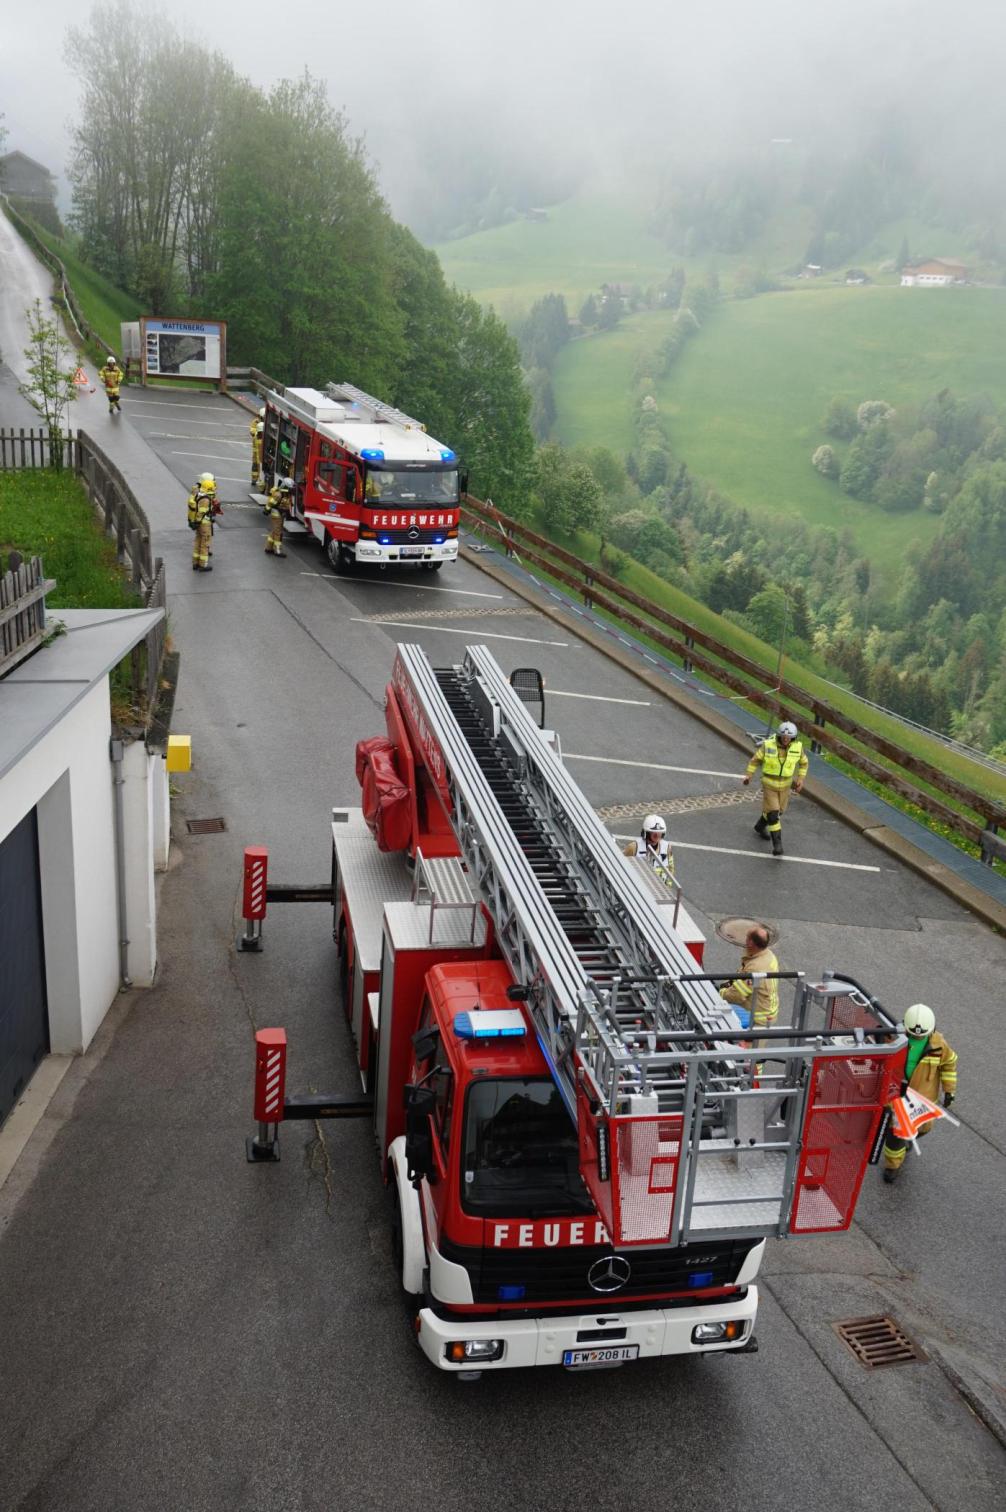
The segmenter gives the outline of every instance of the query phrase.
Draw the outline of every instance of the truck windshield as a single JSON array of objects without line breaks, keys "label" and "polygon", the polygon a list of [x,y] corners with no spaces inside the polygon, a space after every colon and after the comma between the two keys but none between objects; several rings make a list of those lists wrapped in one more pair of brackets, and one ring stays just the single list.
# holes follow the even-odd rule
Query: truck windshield
[{"label": "truck windshield", "polygon": [[458,503],[458,469],[436,470],[393,470],[368,468],[365,489],[366,501],[372,505],[421,504],[450,505]]},{"label": "truck windshield", "polygon": [[489,1216],[513,1215],[546,1216],[593,1211],[593,1206],[579,1173],[577,1133],[554,1083],[548,1079],[477,1080],[468,1091],[462,1157],[462,1201],[468,1211]]}]

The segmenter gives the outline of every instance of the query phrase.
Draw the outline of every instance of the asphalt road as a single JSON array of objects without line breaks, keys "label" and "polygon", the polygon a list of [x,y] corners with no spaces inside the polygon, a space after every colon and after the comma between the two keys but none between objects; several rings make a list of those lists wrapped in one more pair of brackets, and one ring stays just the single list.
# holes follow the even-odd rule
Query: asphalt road
[{"label": "asphalt road", "polygon": [[[98,436],[149,487],[157,550],[168,561],[171,633],[183,656],[174,728],[193,735],[195,770],[177,782],[174,862],[160,893],[161,969],[156,987],[120,1000],[92,1052],[73,1068],[0,1197],[0,1379],[3,1506],[13,1512],[111,1512],[497,1506],[519,1509],[758,1507],[991,1509],[1002,1505],[1003,1452],[933,1360],[870,1373],[853,1361],[831,1326],[838,1319],[889,1311],[924,1345],[949,1345],[994,1372],[1006,1337],[1002,1308],[1003,1121],[996,1030],[1006,945],[936,891],[808,802],[795,800],[786,823],[787,860],[771,862],[751,831],[756,805],[737,805],[737,751],[465,563],[434,576],[408,571],[335,579],[312,541],[290,541],[286,561],[264,556],[264,521],[234,481],[209,576],[191,574],[182,482],[205,466],[237,481],[248,463],[247,418],[228,401],[172,394],[167,401],[126,390],[123,415]],[[850,1235],[773,1244],[764,1270],[757,1356],[646,1363],[609,1374],[513,1373],[466,1387],[433,1371],[415,1349],[397,1295],[387,1250],[387,1202],[366,1125],[289,1126],[279,1166],[248,1167],[242,1141],[251,1128],[251,1028],[282,1022],[290,1035],[290,1090],[352,1091],[356,1072],[337,993],[329,911],[319,905],[271,908],[262,956],[236,955],[242,846],[267,843],[275,880],[328,880],[330,807],[358,802],[352,757],[356,739],[383,731],[382,695],[398,639],[419,641],[438,665],[483,640],[504,666],[539,665],[547,678],[548,709],[573,773],[616,831],[634,832],[645,809],[666,810],[687,895],[709,936],[713,968],[737,959],[711,932],[721,916],[755,913],[779,924],[782,968],[848,970],[895,1010],[925,997],[961,1056],[960,1131],[937,1130],[894,1189],[870,1172]],[[188,837],[186,818],[223,816],[225,834]]]}]

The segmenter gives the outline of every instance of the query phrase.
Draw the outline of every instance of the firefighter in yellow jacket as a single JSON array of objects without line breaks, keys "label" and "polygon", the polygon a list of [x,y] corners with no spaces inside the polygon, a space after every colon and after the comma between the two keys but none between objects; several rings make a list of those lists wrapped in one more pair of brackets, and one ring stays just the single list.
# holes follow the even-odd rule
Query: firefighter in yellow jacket
[{"label": "firefighter in yellow jacket", "polygon": [[751,1028],[770,1028],[775,1026],[779,1010],[778,974],[779,970],[778,960],[770,947],[770,932],[764,924],[756,924],[747,933],[741,960],[741,973],[756,975],[763,973],[768,975],[757,981],[737,979],[720,989],[720,996],[729,1003],[742,1007],[751,1013]]},{"label": "firefighter in yellow jacket", "polygon": [[[926,1004],[918,1003],[908,1009],[903,1020],[908,1042],[906,1069],[907,1087],[936,1103],[942,1090],[944,1107],[949,1108],[953,1103],[957,1089],[957,1055],[935,1027],[935,1014]],[[900,1172],[906,1156],[908,1141],[888,1132],[885,1136],[883,1150],[884,1164],[883,1179],[887,1184],[895,1181]],[[927,1133],[930,1126],[926,1123],[919,1132],[918,1138]]]},{"label": "firefighter in yellow jacket", "polygon": [[270,521],[270,530],[266,540],[265,553],[282,557],[287,555],[283,547],[283,527],[292,507],[294,495],[294,480],[288,477],[282,479],[269,493],[268,502]]},{"label": "firefighter in yellow jacket", "polygon": [[213,517],[221,512],[217,498],[215,478],[212,474],[204,473],[193,487],[188,499],[188,525],[195,533],[193,547],[192,566],[194,571],[213,571],[209,559],[212,555]]},{"label": "firefighter in yellow jacket", "polygon": [[746,786],[757,769],[761,766],[762,814],[754,828],[762,838],[770,837],[774,856],[783,855],[781,819],[787,808],[791,791],[800,793],[808,770],[808,757],[795,725],[787,720],[779,725],[777,733],[761,742],[749,761],[743,781]]},{"label": "firefighter in yellow jacket", "polygon": [[120,399],[120,390],[123,376],[114,355],[110,354],[105,363],[99,370],[99,376],[105,390],[109,405],[109,413],[121,412]]},{"label": "firefighter in yellow jacket", "polygon": [[254,490],[264,486],[265,481],[262,471],[265,408],[261,408],[249,427],[252,445],[251,483]]}]

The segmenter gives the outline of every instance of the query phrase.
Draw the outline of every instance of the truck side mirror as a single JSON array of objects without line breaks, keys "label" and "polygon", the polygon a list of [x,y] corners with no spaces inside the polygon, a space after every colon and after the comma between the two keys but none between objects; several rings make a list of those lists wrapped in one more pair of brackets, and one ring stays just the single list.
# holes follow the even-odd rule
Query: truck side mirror
[{"label": "truck side mirror", "polygon": [[405,1153],[409,1179],[416,1185],[423,1177],[432,1178],[435,1168],[431,1121],[436,1105],[436,1095],[431,1088],[415,1085],[407,1085],[404,1090],[406,1118]]},{"label": "truck side mirror", "polygon": [[345,484],[345,497],[348,502],[354,502],[356,495],[356,491],[357,475],[355,471],[347,468]]},{"label": "truck side mirror", "polygon": [[469,474],[466,470],[460,473],[459,482],[460,494],[464,496],[468,494],[469,482]]}]

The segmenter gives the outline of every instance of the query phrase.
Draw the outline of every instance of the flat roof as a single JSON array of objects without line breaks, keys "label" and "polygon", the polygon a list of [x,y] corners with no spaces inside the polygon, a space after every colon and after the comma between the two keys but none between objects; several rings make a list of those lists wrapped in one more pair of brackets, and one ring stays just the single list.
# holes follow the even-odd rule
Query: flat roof
[{"label": "flat roof", "polygon": [[60,720],[146,636],[149,630],[164,617],[164,610],[58,609],[47,609],[47,624],[63,623],[67,630],[0,679],[0,779],[4,776],[58,724]]}]

